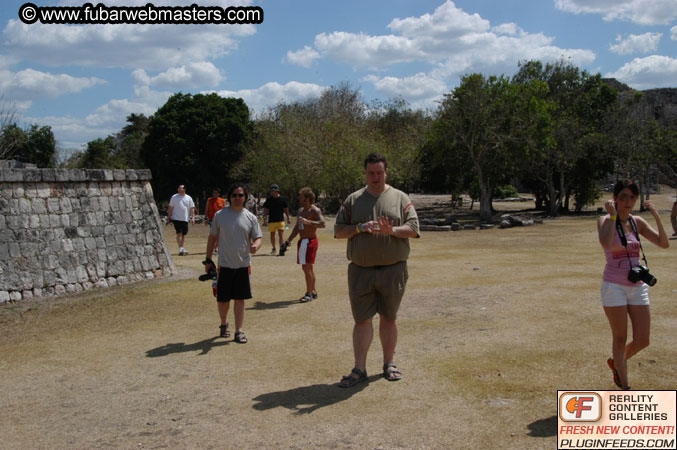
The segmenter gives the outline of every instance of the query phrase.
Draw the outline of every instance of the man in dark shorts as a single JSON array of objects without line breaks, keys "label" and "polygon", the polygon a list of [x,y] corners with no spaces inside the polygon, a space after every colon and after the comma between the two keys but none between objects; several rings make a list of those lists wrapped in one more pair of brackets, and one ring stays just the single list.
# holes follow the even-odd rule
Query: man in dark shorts
[{"label": "man in dark shorts", "polygon": [[[280,247],[281,248],[284,240],[283,236],[285,228],[285,225],[290,223],[289,203],[286,197],[280,195],[278,184],[273,184],[270,189],[270,195],[263,204],[263,226],[268,225],[272,247],[271,255],[277,255],[275,235],[277,231]],[[285,214],[286,216],[286,223],[285,222]]]},{"label": "man in dark shorts", "polygon": [[194,223],[195,206],[192,198],[186,194],[186,189],[184,185],[179,185],[178,189],[178,193],[173,195],[170,200],[168,208],[168,217],[173,223],[176,233],[176,238],[180,256],[189,254],[184,247],[185,236],[188,232],[188,222]]},{"label": "man in dark shorts", "polygon": [[316,230],[325,227],[325,221],[320,209],[313,204],[315,200],[315,195],[310,187],[303,187],[299,193],[299,201],[302,206],[298,212],[297,223],[285,244],[288,247],[298,233],[300,237],[297,252],[297,263],[302,265],[306,283],[306,293],[298,300],[301,302],[308,302],[317,298],[317,293],[315,284],[316,278],[314,272],[314,266],[315,258],[318,247],[318,242]]},{"label": "man in dark shorts", "polygon": [[349,195],[342,205],[336,218],[335,238],[348,239],[347,256],[351,262],[348,269],[349,294],[354,321],[353,344],[355,366],[350,374],[342,378],[339,387],[351,387],[367,379],[366,358],[373,336],[372,318],[379,313],[379,331],[383,352],[383,376],[391,382],[401,379],[402,374],[393,361],[398,332],[396,318],[408,277],[407,262],[410,250],[409,238],[419,238],[419,227],[418,218],[413,205],[406,194],[386,184],[387,162],[383,155],[374,152],[365,159],[365,171],[367,186]]},{"label": "man in dark shorts", "polygon": [[228,190],[228,198],[230,206],[220,210],[215,214],[211,227],[206,251],[205,268],[206,273],[215,266],[211,258],[217,242],[219,250],[218,262],[219,270],[217,286],[217,302],[219,314],[221,320],[220,331],[220,337],[230,337],[228,326],[227,317],[230,305],[230,300],[234,300],[235,332],[234,341],[240,343],[246,343],[247,339],[242,329],[245,309],[244,300],[252,298],[250,282],[250,271],[251,257],[261,246],[262,233],[256,217],[243,206],[246,200],[244,185],[235,182]]}]

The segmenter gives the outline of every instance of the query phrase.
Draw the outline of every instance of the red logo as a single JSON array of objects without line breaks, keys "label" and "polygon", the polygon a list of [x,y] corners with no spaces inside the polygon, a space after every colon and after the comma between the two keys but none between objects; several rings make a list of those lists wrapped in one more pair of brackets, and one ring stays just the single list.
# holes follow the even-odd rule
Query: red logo
[{"label": "red logo", "polygon": [[602,410],[602,400],[599,394],[592,392],[565,392],[560,395],[559,402],[559,413],[561,421],[571,421],[592,422],[597,421],[601,418]]}]

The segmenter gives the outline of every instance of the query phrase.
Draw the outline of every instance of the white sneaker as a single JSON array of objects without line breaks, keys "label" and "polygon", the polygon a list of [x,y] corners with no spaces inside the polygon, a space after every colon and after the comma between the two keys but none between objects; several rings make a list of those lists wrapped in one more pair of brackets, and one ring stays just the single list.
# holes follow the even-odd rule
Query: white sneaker
[{"label": "white sneaker", "polygon": [[182,247],[180,247],[179,250],[179,256],[180,256],[184,255],[185,251],[186,250]]},{"label": "white sneaker", "polygon": [[187,250],[186,251],[184,247],[183,251],[183,255],[188,255],[189,253]]}]

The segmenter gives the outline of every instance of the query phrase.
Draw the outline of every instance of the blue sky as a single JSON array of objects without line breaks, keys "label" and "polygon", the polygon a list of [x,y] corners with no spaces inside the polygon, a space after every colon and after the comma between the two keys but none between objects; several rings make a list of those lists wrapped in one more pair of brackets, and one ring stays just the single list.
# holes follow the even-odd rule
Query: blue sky
[{"label": "blue sky", "polygon": [[[327,87],[346,81],[359,88],[366,100],[402,97],[416,108],[435,109],[439,99],[458,85],[461,75],[474,72],[513,75],[520,60],[535,59],[550,61],[564,58],[593,73],[614,77],[634,88],[677,87],[677,0],[372,0],[331,2],[319,0],[197,0],[193,1],[155,0],[154,5],[185,6],[195,3],[202,6],[259,5],[266,15],[261,25],[25,25],[17,19],[22,1],[3,0],[0,10],[0,92],[5,103],[11,103],[20,115],[23,126],[33,123],[52,126],[60,149],[82,149],[86,142],[121,130],[129,113],[153,114],[173,93],[215,93],[243,98],[255,114],[280,101],[292,101],[318,95]],[[32,1],[39,6],[79,6],[87,2],[71,0]],[[108,0],[106,6],[143,6],[150,0]]]}]

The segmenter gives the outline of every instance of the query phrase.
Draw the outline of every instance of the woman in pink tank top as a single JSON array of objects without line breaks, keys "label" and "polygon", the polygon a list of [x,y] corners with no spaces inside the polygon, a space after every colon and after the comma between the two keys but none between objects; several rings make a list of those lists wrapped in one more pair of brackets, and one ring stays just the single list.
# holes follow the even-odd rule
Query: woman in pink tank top
[{"label": "woman in pink tank top", "polygon": [[[613,374],[616,385],[622,389],[629,389],[627,371],[627,359],[649,345],[650,329],[650,310],[648,296],[648,285],[642,281],[632,282],[627,279],[630,268],[640,265],[640,242],[633,228],[633,220],[639,235],[661,248],[668,248],[669,244],[668,238],[658,214],[650,201],[646,201],[645,205],[655,220],[658,231],[651,227],[645,219],[630,214],[638,198],[639,190],[635,183],[626,179],[615,184],[613,199],[606,202],[605,207],[608,214],[598,219],[598,228],[599,240],[604,250],[606,261],[602,290],[602,303],[612,331],[612,356],[607,362]],[[627,344],[627,332],[628,316],[632,327],[632,341]],[[623,245],[617,225],[618,220],[628,246]]]}]

